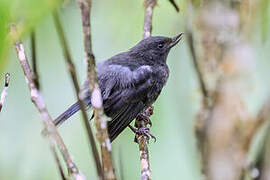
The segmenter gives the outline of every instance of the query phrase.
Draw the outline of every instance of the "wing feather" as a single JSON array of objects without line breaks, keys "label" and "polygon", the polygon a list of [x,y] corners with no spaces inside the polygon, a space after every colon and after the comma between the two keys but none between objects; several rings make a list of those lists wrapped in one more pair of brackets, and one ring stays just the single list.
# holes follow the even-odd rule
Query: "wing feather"
[{"label": "wing feather", "polygon": [[108,131],[111,142],[129,125],[144,108],[145,105],[141,102],[138,103],[132,104],[131,104],[124,108],[126,109],[120,113],[117,117],[108,122]]},{"label": "wing feather", "polygon": [[104,110],[107,115],[113,119],[108,122],[108,130],[111,141],[112,141],[126,128],[147,105],[146,103],[147,95],[153,84],[150,77],[151,77],[153,73],[150,66],[141,66],[136,69],[131,70],[128,66],[114,65],[113,64],[105,65],[103,63],[101,74],[98,75],[99,82],[101,86],[101,89],[103,97]]}]

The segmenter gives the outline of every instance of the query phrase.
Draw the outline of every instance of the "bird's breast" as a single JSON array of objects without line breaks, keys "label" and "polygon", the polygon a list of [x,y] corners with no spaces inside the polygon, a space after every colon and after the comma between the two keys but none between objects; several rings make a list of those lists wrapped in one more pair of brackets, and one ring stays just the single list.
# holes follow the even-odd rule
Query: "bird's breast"
[{"label": "bird's breast", "polygon": [[162,67],[156,68],[155,68],[156,70],[152,77],[153,79],[153,85],[151,89],[149,89],[148,97],[149,105],[150,105],[156,101],[156,100],[160,94],[168,79],[169,75],[169,70],[167,66]]}]

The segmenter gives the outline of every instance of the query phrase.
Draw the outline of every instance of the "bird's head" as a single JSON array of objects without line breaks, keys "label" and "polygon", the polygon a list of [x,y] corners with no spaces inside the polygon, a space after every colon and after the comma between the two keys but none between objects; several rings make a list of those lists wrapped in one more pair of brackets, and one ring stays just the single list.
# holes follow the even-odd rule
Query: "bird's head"
[{"label": "bird's head", "polygon": [[181,33],[176,36],[172,38],[160,36],[152,36],[142,40],[135,46],[130,50],[135,54],[133,55],[139,55],[147,57],[146,59],[148,60],[155,61],[159,61],[166,62],[167,57],[170,50],[173,47],[180,41],[184,33]]}]

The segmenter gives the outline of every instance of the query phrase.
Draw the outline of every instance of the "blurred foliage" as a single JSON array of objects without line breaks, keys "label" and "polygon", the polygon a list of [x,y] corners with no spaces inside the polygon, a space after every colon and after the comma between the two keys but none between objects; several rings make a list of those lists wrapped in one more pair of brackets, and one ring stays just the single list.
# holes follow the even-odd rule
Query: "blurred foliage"
[{"label": "blurred foliage", "polygon": [[0,70],[3,65],[4,61],[7,57],[8,52],[10,49],[11,42],[7,35],[8,35],[11,22],[12,23],[16,23],[21,33],[19,36],[21,36],[30,31],[41,19],[43,17],[49,13],[59,4],[60,0],[4,0],[0,0],[0,23],[1,21],[0,28]]},{"label": "blurred foliage", "polygon": [[270,17],[269,10],[269,3],[270,1],[268,0],[261,0],[260,7],[258,7],[262,10],[260,11],[261,21],[262,38],[265,42],[266,37],[267,38],[269,21],[269,15]]},{"label": "blurred foliage", "polygon": [[9,8],[10,4],[3,0],[1,0],[0,3],[0,71],[3,63],[5,58],[8,50],[9,44],[7,40],[8,26],[9,21],[10,23],[10,15]]}]

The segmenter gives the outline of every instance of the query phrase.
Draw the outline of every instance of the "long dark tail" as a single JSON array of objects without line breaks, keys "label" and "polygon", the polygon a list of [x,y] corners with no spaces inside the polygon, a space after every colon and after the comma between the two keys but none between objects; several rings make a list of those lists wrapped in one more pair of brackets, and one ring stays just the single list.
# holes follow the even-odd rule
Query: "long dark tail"
[{"label": "long dark tail", "polygon": [[[80,107],[78,102],[77,102],[72,105],[64,112],[60,115],[54,120],[54,124],[57,126],[61,125],[61,124],[67,120],[67,119],[80,110]],[[90,98],[86,98],[84,103],[86,104],[86,109],[90,108],[91,106]]]},{"label": "long dark tail", "polygon": [[72,105],[64,112],[55,119],[54,122],[55,125],[58,126],[61,124],[74,114],[80,109],[79,104],[77,101],[76,103],[75,103]]}]

